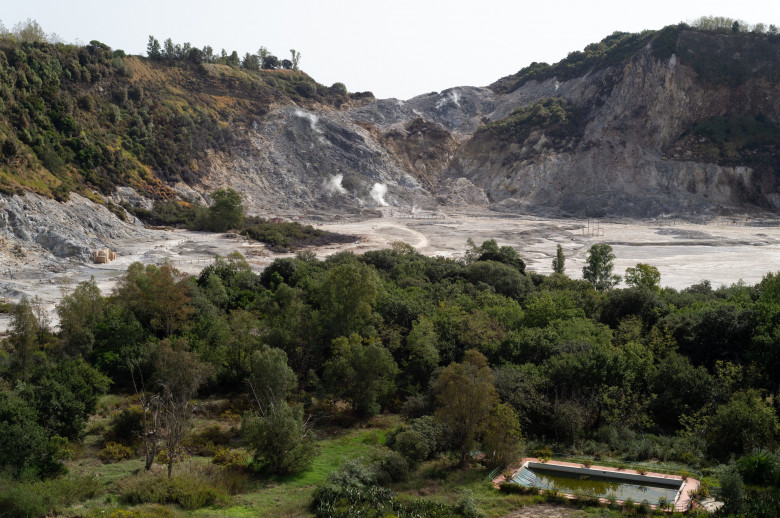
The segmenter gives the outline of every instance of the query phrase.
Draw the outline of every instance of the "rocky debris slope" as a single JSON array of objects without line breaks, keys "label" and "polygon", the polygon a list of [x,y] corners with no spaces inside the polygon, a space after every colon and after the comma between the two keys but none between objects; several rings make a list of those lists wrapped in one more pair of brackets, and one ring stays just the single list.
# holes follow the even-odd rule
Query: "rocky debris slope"
[{"label": "rocky debris slope", "polygon": [[0,195],[0,237],[3,241],[0,253],[3,265],[11,268],[17,260],[28,254],[34,254],[43,259],[71,259],[79,261],[89,261],[94,250],[106,248],[121,252],[125,248],[123,241],[128,240],[145,231],[139,221],[123,222],[107,209],[77,194],[72,194],[68,202],[62,203],[33,194],[21,196]]},{"label": "rocky debris slope", "polygon": [[211,157],[209,170],[202,178],[200,188],[207,191],[220,187],[231,187],[241,192],[251,213],[290,212],[330,208],[336,210],[377,207],[389,204],[398,205],[424,204],[429,198],[428,193],[410,171],[404,169],[398,159],[376,140],[370,131],[351,121],[345,113],[336,111],[313,111],[284,106],[254,123],[248,134],[251,145],[235,150],[231,156],[217,155]]}]

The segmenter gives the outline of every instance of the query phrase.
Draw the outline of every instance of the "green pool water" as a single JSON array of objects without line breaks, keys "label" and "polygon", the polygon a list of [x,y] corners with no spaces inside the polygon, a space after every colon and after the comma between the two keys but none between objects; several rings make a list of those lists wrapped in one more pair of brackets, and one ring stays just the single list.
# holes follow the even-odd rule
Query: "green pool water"
[{"label": "green pool water", "polygon": [[637,482],[590,474],[584,469],[579,473],[571,473],[526,466],[515,473],[512,480],[519,484],[530,487],[537,487],[543,489],[554,489],[563,493],[574,494],[583,494],[606,498],[613,496],[618,500],[626,500],[630,498],[636,502],[646,501],[651,504],[655,504],[662,498],[673,503],[682,482],[678,481],[667,484],[657,483],[653,481],[643,482]]}]

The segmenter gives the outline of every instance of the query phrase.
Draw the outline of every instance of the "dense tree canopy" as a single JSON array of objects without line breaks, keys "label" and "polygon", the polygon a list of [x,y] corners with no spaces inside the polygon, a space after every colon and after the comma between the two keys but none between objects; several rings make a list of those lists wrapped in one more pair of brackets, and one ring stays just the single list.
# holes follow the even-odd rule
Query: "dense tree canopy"
[{"label": "dense tree canopy", "polygon": [[654,267],[641,264],[627,274],[630,287],[606,289],[614,279],[609,268],[614,256],[607,246],[591,249],[595,278],[590,282],[555,273],[548,276],[524,272],[524,264],[513,250],[487,240],[461,261],[423,256],[404,244],[359,255],[341,253],[320,261],[310,253],[278,259],[258,275],[240,254],[219,257],[196,277],[187,277],[170,266],[132,264],[111,293],[101,295],[92,281],[80,284],[57,305],[62,327],[53,334],[34,303],[24,300],[14,308],[13,326],[0,355],[0,412],[7,416],[0,443],[7,471],[17,476],[31,470],[42,476],[58,473],[57,440],[79,441],[97,399],[113,379],[112,391],[137,391],[138,409],[122,412],[127,437],[142,437],[149,467],[160,457],[173,469],[191,440],[192,398],[222,391],[243,397],[241,433],[258,474],[289,474],[311,466],[318,419],[362,421],[381,411],[400,413],[406,421],[387,436],[394,453],[377,464],[404,472],[450,449],[463,467],[474,461],[473,452],[482,451],[481,462],[501,464],[517,456],[522,445],[619,457],[628,461],[653,459],[679,462],[697,468],[778,445],[780,274],[767,274],[759,285],[714,288],[705,282],[680,291],[660,287]]}]

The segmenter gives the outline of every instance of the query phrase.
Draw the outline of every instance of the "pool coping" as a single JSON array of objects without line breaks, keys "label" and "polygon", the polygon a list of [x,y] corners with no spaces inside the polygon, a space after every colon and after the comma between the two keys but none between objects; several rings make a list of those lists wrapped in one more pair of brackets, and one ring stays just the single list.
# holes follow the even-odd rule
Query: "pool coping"
[{"label": "pool coping", "polygon": [[[587,466],[582,463],[578,463],[554,460],[543,461],[535,457],[524,457],[519,462],[519,467],[512,469],[512,474],[532,463],[542,464],[546,467],[557,466],[564,468],[588,469],[601,474],[613,474],[620,478],[630,480],[637,476],[647,477],[672,481],[679,481],[681,484],[672,510],[687,510],[691,505],[691,498],[690,493],[698,488],[700,481],[689,477],[684,480],[682,476],[648,471],[643,474],[636,470],[630,469],[619,469],[614,467],[593,465]],[[501,483],[508,481],[505,470],[491,481],[494,487],[499,488]],[[576,496],[566,493],[560,493],[566,497],[572,499]],[[598,498],[603,503],[609,503],[606,498]],[[656,504],[649,503],[650,507],[657,508]],[[624,502],[619,500],[617,502]]]}]

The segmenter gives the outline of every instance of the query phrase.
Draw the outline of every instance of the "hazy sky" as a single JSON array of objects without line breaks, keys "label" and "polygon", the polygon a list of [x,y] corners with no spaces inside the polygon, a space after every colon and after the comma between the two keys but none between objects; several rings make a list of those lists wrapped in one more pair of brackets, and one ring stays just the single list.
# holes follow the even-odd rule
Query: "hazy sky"
[{"label": "hazy sky", "polygon": [[217,51],[255,52],[262,45],[281,58],[289,58],[289,49],[294,48],[303,55],[299,66],[319,82],[328,85],[338,81],[345,83],[350,91],[372,90],[377,97],[409,98],[416,95],[462,85],[484,86],[537,60],[552,63],[616,31],[636,32],[692,20],[704,15],[722,16],[780,26],[780,0],[659,0],[644,2],[612,0],[573,1],[475,0],[331,0],[260,0],[250,1],[228,0],[207,1],[195,0],[0,0],[0,20],[8,29],[29,17],[38,21],[46,32],[54,32],[67,41],[89,42],[94,39],[133,54],[144,54],[150,33],[162,41],[170,36],[175,43],[189,42],[196,46],[210,45]]}]

